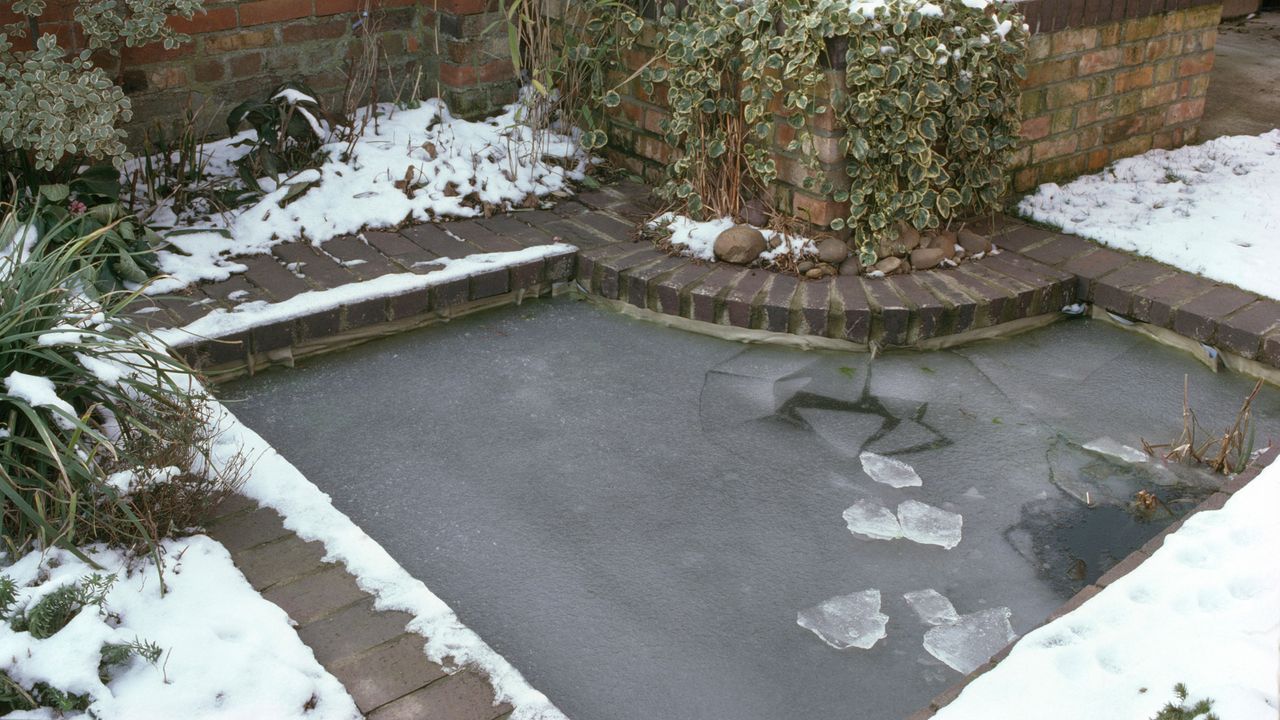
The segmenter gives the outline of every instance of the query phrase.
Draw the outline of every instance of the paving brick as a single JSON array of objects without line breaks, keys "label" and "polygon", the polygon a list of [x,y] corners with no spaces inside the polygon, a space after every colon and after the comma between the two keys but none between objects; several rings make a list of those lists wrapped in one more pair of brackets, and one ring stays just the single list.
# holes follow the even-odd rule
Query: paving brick
[{"label": "paving brick", "polygon": [[978,302],[973,298],[956,287],[949,279],[947,271],[925,271],[912,274],[920,284],[942,300],[945,306],[949,308],[948,332],[955,334],[963,333],[973,328]]},{"label": "paving brick", "polygon": [[911,308],[912,316],[908,331],[908,339],[913,342],[932,338],[942,333],[946,324],[948,307],[937,297],[922,285],[913,275],[894,277],[895,288]]},{"label": "paving brick", "polygon": [[1257,357],[1263,338],[1269,331],[1280,327],[1280,303],[1265,299],[1259,299],[1227,317],[1217,320],[1215,340],[1221,349],[1232,351],[1250,359]]},{"label": "paving brick", "polygon": [[372,247],[398,264],[405,269],[417,272],[425,265],[439,259],[438,255],[423,248],[398,232],[382,231],[364,231],[360,235]]},{"label": "paving brick", "polygon": [[963,266],[944,274],[956,287],[977,300],[974,316],[974,328],[988,327],[1002,322],[1006,294],[1004,290],[996,287],[969,272]]},{"label": "paving brick", "polygon": [[1181,306],[1175,310],[1173,320],[1173,329],[1178,333],[1204,343],[1213,343],[1219,321],[1257,300],[1259,296],[1228,286],[1218,286]]},{"label": "paving brick", "polygon": [[469,276],[469,299],[477,300],[504,294],[510,290],[510,277],[507,268],[500,268],[492,270],[482,271]]},{"label": "paving brick", "polygon": [[1262,339],[1262,347],[1257,357],[1258,360],[1274,367],[1280,367],[1280,331],[1273,331]]},{"label": "paving brick", "polygon": [[449,223],[446,228],[448,231],[474,245],[483,253],[507,252],[518,251],[524,247],[509,237],[500,235],[482,225],[476,220],[465,220]]},{"label": "paving brick", "polygon": [[512,710],[508,705],[494,705],[493,694],[488,682],[472,670],[464,670],[440,680],[369,713],[368,720],[432,720],[436,718],[443,720],[491,720]]},{"label": "paving brick", "polygon": [[574,277],[577,269],[578,257],[577,252],[570,251],[545,257],[545,277],[548,282],[565,282]]},{"label": "paving brick", "polygon": [[388,311],[391,320],[399,320],[428,312],[431,308],[431,288],[421,288],[388,298]]},{"label": "paving brick", "polygon": [[223,544],[230,552],[234,553],[282,538],[290,533],[284,527],[279,515],[275,511],[268,508],[258,508],[247,512],[230,515],[211,522],[208,527],[208,535]]},{"label": "paving brick", "polygon": [[199,353],[203,360],[199,367],[212,367],[230,363],[246,361],[249,353],[251,344],[251,337],[249,332],[240,332],[234,334],[205,340],[199,343]]},{"label": "paving brick", "polygon": [[323,252],[333,256],[349,271],[361,280],[368,280],[402,271],[402,269],[365,242],[354,236],[347,235],[334,238],[325,242],[322,247]]},{"label": "paving brick", "polygon": [[627,242],[635,240],[637,236],[637,229],[636,225],[626,222],[607,214],[599,212],[592,212],[581,215],[576,221],[588,226],[613,242]]},{"label": "paving brick", "polygon": [[341,308],[334,308],[317,312],[310,313],[298,319],[296,323],[296,336],[299,342],[304,341],[330,337],[341,331],[343,314]]},{"label": "paving brick", "polygon": [[544,282],[546,265],[543,258],[536,259],[510,266],[510,290],[518,290],[534,288]]},{"label": "paving brick", "polygon": [[167,312],[162,304],[154,298],[144,295],[136,298],[127,305],[124,314],[134,324],[146,330],[171,327],[175,324],[174,318]]},{"label": "paving brick", "polygon": [[263,597],[285,610],[298,625],[305,625],[325,617],[343,608],[371,596],[358,587],[354,579],[341,565],[328,565],[318,572],[296,578],[287,582],[276,584],[263,592]]},{"label": "paving brick", "polygon": [[569,243],[583,249],[588,249],[612,244],[612,240],[604,238],[588,228],[566,219],[561,218],[551,222],[547,222],[541,226],[545,231],[551,234],[553,240]]},{"label": "paving brick", "polygon": [[621,278],[623,272],[634,267],[645,265],[668,256],[648,244],[622,244],[628,251],[598,261],[598,269],[599,284],[596,290],[602,296],[611,299],[618,299],[622,291]]},{"label": "paving brick", "polygon": [[998,272],[982,263],[966,263],[958,272],[972,275],[982,279],[1000,290],[1005,300],[1000,320],[1005,321],[1027,317],[1033,313],[1038,288]]},{"label": "paving brick", "polygon": [[1176,270],[1161,264],[1144,260],[1136,260],[1097,280],[1092,287],[1090,301],[1102,308],[1123,315],[1133,315],[1138,291],[1174,274]]},{"label": "paving brick", "polygon": [[1002,250],[1010,250],[1016,252],[1021,252],[1027,248],[1043,243],[1057,236],[1054,232],[1040,228],[1024,225],[1015,225],[995,233],[990,238],[995,245]]},{"label": "paving brick", "polygon": [[704,322],[716,322],[717,301],[726,294],[728,290],[735,282],[740,269],[736,267],[720,266],[704,277],[700,283],[690,289],[690,318],[696,320]]},{"label": "paving brick", "polygon": [[795,276],[779,274],[775,277],[768,290],[763,304],[764,318],[764,329],[773,332],[788,332],[790,325],[793,300],[801,283]]},{"label": "paving brick", "polygon": [[400,232],[403,236],[421,248],[437,257],[454,259],[481,252],[478,247],[450,234],[436,225],[424,224],[405,228]]},{"label": "paving brick", "polygon": [[291,346],[295,341],[295,322],[291,320],[278,322],[254,327],[250,329],[251,347],[253,353],[263,353]]},{"label": "paving brick", "polygon": [[321,253],[309,244],[297,242],[287,242],[272,247],[272,254],[283,263],[291,267],[292,271],[302,275],[304,280],[314,289],[329,289],[357,281],[356,275],[327,255]]},{"label": "paving brick", "polygon": [[1099,247],[1082,238],[1069,235],[1053,234],[1048,242],[1026,247],[1018,252],[1039,262],[1054,266],[1059,265],[1070,259],[1084,254]]},{"label": "paving brick", "polygon": [[218,282],[201,284],[198,289],[202,293],[224,305],[231,306],[245,302],[273,300],[271,295],[251,282],[242,274],[237,274]]},{"label": "paving brick", "polygon": [[313,573],[322,567],[325,549],[322,543],[304,541],[291,533],[280,540],[256,546],[236,553],[234,559],[237,567],[255,589],[260,591],[282,582]]},{"label": "paving brick", "polygon": [[650,308],[650,298],[656,294],[656,279],[666,274],[686,265],[688,261],[683,258],[666,256],[645,265],[628,269],[623,275],[623,283],[625,287],[625,299],[629,304],[641,308]]},{"label": "paving brick", "polygon": [[1132,315],[1139,320],[1163,327],[1171,326],[1176,308],[1209,291],[1215,286],[1212,282],[1189,274],[1179,273],[1149,286],[1139,295],[1135,297]]},{"label": "paving brick", "polygon": [[1133,261],[1132,256],[1106,248],[1096,248],[1090,252],[1069,260],[1061,265],[1061,269],[1078,277],[1077,297],[1087,299],[1092,296],[1093,286],[1097,280]]},{"label": "paving brick", "polygon": [[604,269],[604,264],[612,258],[635,251],[640,248],[648,248],[648,245],[626,244],[614,244],[602,245],[586,249],[580,251],[578,257],[578,269],[577,280],[585,287],[594,292],[600,293],[600,284]]},{"label": "paving brick", "polygon": [[364,327],[388,321],[388,314],[387,299],[383,297],[377,297],[342,306],[342,329],[350,329]]},{"label": "paving brick", "polygon": [[897,294],[893,277],[863,279],[873,314],[873,321],[871,339],[887,346],[901,346],[907,344],[911,312],[904,300]]},{"label": "paving brick", "polygon": [[554,241],[551,236],[535,227],[523,222],[511,215],[497,215],[490,218],[482,219],[475,221],[480,225],[488,229],[495,234],[513,241],[522,247],[529,247],[550,244]]},{"label": "paving brick", "polygon": [[855,343],[868,343],[871,326],[871,313],[862,279],[854,276],[838,276],[833,281],[835,298],[841,313],[840,337]]},{"label": "paving brick", "polygon": [[1007,276],[1036,289],[1033,301],[1028,313],[1032,315],[1056,311],[1073,301],[1076,296],[1077,282],[1075,277],[1029,259],[1012,253],[1002,253],[1001,255],[982,259],[981,263],[987,270]]},{"label": "paving brick", "polygon": [[679,316],[683,314],[681,307],[681,298],[686,287],[699,281],[713,270],[713,266],[690,263],[664,278],[657,281],[655,289],[656,301],[656,310],[662,313]]},{"label": "paving brick", "polygon": [[764,270],[747,270],[739,276],[733,288],[725,297],[726,314],[729,324],[736,327],[747,328],[753,327],[753,315],[758,313],[754,311],[760,304],[758,300],[774,273]]},{"label": "paving brick", "polygon": [[465,304],[470,299],[470,282],[468,278],[461,278],[431,286],[429,292],[431,310],[439,311]]},{"label": "paving brick", "polygon": [[210,514],[210,521],[228,516],[229,515],[250,511],[258,508],[258,504],[254,501],[240,494],[236,493],[225,497],[217,506],[213,508]]},{"label": "paving brick", "polygon": [[239,257],[234,260],[248,267],[245,275],[252,283],[266,291],[275,302],[284,301],[311,289],[304,280],[285,268],[274,256],[265,254],[245,257]]},{"label": "paving brick", "polygon": [[828,335],[828,316],[830,311],[831,281],[828,277],[818,280],[801,281],[801,298],[800,311],[806,333],[811,335],[824,336]]},{"label": "paving brick", "polygon": [[298,629],[298,635],[313,651],[318,661],[327,666],[338,663],[352,656],[387,642],[403,634],[408,623],[413,619],[411,615],[395,611],[374,611],[372,599],[366,599],[317,621],[304,625]]},{"label": "paving brick", "polygon": [[424,651],[425,639],[420,635],[405,633],[397,638],[366,653],[350,659],[329,669],[350,693],[361,711],[367,713],[446,676],[442,668],[425,657]]}]

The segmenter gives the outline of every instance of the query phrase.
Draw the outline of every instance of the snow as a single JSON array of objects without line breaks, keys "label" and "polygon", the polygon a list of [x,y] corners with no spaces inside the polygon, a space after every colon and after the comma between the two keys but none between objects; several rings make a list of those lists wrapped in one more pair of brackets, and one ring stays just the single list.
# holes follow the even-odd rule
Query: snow
[{"label": "snow", "polygon": [[[104,569],[96,570],[64,549],[30,553],[0,572],[18,585],[18,607],[27,607],[57,588],[99,572],[117,576],[102,613],[92,606],[81,610],[64,629],[41,641],[0,621],[0,669],[27,688],[40,681],[70,693],[88,693],[93,699],[87,712],[59,716],[70,719],[126,720],[136,718],[266,718],[320,720],[352,720],[361,716],[345,688],[319,665],[310,649],[301,642],[284,611],[262,598],[236,569],[224,547],[204,536],[164,541],[166,591],[162,595],[154,563],[150,558],[128,558],[120,551],[92,545],[85,553]],[[164,653],[155,666],[137,657],[113,669],[105,685],[98,675],[99,650],[104,643],[130,643],[138,640],[156,643]],[[17,713],[7,717],[46,715]]]},{"label": "snow", "polygon": [[980,667],[1017,637],[1010,623],[1011,611],[1001,606],[961,616],[953,622],[940,624],[926,632],[923,639],[924,648],[932,655],[960,673],[968,674]]},{"label": "snow", "polygon": [[[716,262],[713,243],[722,232],[738,225],[732,218],[724,217],[707,221],[697,221],[675,213],[664,213],[647,224],[650,229],[662,230],[671,233],[668,241],[684,255],[708,262]],[[767,266],[775,264],[779,260],[788,256],[795,261],[817,258],[817,246],[813,240],[805,237],[784,234],[770,229],[748,226],[758,230],[768,243],[778,239],[778,247],[769,249],[760,255],[761,264]]]},{"label": "snow", "polygon": [[917,543],[938,545],[946,549],[953,548],[960,543],[963,520],[961,515],[932,506],[916,500],[907,500],[898,505],[898,517],[904,537]]},{"label": "snow", "polygon": [[32,407],[46,407],[59,412],[53,412],[53,419],[61,426],[70,430],[75,426],[71,419],[78,417],[73,407],[58,395],[53,381],[46,377],[14,371],[4,379],[5,392],[11,396],[22,400]]},{"label": "snow", "polygon": [[1280,553],[1280,523],[1275,523],[1275,508],[1280,506],[1280,464],[1272,464],[1218,510],[1195,513],[1146,561],[1073,611],[1026,635],[1000,664],[967,686],[959,698],[936,714],[937,720],[975,720],[996,717],[1035,717],[1042,720],[1065,720],[1084,717],[1146,718],[1155,715],[1171,697],[1174,683],[1186,683],[1194,699],[1212,697],[1217,715],[1234,720],[1274,720],[1280,712],[1280,652],[1280,577],[1274,560]]},{"label": "snow", "polygon": [[1045,184],[1020,202],[1017,210],[1024,216],[1119,249],[1134,252],[1197,274],[1275,299],[1280,299],[1280,242],[1275,241],[1280,232],[1280,128],[1259,136],[1220,137],[1200,145],[1171,150],[1155,150],[1133,158],[1122,159],[1101,173],[1081,177],[1065,185]]},{"label": "snow", "polygon": [[[532,131],[516,119],[522,105],[514,104],[495,117],[477,123],[453,117],[444,103],[433,98],[410,110],[387,104],[377,106],[377,121],[369,123],[355,143],[332,141],[321,147],[327,159],[320,167],[292,175],[258,179],[267,193],[249,207],[224,215],[216,213],[178,217],[164,204],[148,218],[150,222],[174,226],[163,235],[172,248],[159,250],[158,266],[167,275],[146,286],[147,294],[166,294],[201,280],[222,280],[247,268],[234,257],[267,253],[277,243],[302,240],[319,245],[332,238],[366,229],[444,218],[480,217],[486,208],[514,207],[551,194],[568,194],[572,181],[583,179],[591,161],[573,136],[552,134],[536,143]],[[249,150],[242,143],[254,135],[249,132],[203,146],[210,176],[235,177],[235,162]],[[286,201],[287,194],[302,193]]]},{"label": "snow", "polygon": [[901,461],[869,452],[863,452],[859,457],[863,469],[872,480],[895,488],[918,487],[922,485],[922,480],[911,466]]},{"label": "snow", "polygon": [[930,588],[917,591],[908,592],[903,595],[908,604],[916,613],[923,623],[935,626],[959,621],[959,616],[950,600],[934,589]]},{"label": "snow", "polygon": [[325,560],[340,562],[355,576],[360,587],[375,597],[375,608],[401,611],[415,616],[406,629],[424,635],[424,652],[431,660],[456,667],[471,666],[485,674],[493,685],[497,701],[513,705],[512,720],[564,720],[564,715],[540,692],[533,688],[513,666],[460,621],[451,608],[399,565],[378,543],[332,505],[329,498],[256,433],[238,421],[223,405],[214,404],[218,437],[210,460],[216,468],[232,461],[241,452],[252,464],[251,473],[241,490],[244,495],[280,513],[286,526],[305,540],[322,542],[326,549]]},{"label": "snow", "polygon": [[881,593],[876,588],[834,597],[810,608],[797,613],[797,624],[811,631],[833,648],[840,649],[856,648],[869,649],[887,635],[886,629],[889,618],[881,612]]},{"label": "snow", "polygon": [[413,273],[396,273],[321,291],[309,291],[277,303],[259,301],[240,304],[232,310],[218,309],[181,328],[158,330],[155,337],[171,347],[179,347],[207,339],[216,339],[268,324],[286,321],[375,298],[400,295],[464,278],[483,271],[574,252],[575,247],[560,242],[513,251],[472,255],[456,259],[441,259],[430,263],[440,265],[442,269],[425,274]]}]

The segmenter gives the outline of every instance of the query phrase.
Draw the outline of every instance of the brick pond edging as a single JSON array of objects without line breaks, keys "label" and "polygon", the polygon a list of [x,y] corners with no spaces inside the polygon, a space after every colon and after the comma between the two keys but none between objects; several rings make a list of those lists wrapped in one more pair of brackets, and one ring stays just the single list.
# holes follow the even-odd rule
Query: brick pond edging
[{"label": "brick pond edging", "polygon": [[[1111,568],[1092,584],[1082,589],[1050,615],[1040,626],[1046,625],[1078,608],[1107,587],[1137,568],[1163,545],[1165,538],[1177,531],[1192,515],[1200,512],[1221,509],[1231,497],[1245,487],[1280,456],[1280,446],[1272,446],[1260,455],[1242,472],[1226,480],[1218,490]],[[1008,645],[980,667],[952,686],[935,697],[928,705],[910,716],[905,720],[928,720],[944,707],[957,699],[969,684],[1004,660],[1012,650],[1026,635]]]}]

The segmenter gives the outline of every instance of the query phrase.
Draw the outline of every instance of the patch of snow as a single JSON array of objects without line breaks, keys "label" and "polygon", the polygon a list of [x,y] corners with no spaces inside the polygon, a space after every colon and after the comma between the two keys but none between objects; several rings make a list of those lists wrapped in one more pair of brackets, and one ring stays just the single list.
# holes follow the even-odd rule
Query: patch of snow
[{"label": "patch of snow", "polygon": [[908,500],[899,504],[897,513],[904,537],[917,543],[938,545],[946,549],[953,549],[961,540],[963,520],[961,515],[938,508],[916,500]]},{"label": "patch of snow", "polygon": [[872,480],[895,488],[914,487],[922,486],[922,479],[910,465],[896,459],[869,452],[863,452],[859,457],[863,470]]},{"label": "patch of snow", "polygon": [[800,611],[797,615],[797,624],[811,631],[833,648],[840,649],[856,648],[869,649],[887,635],[886,630],[889,617],[881,612],[881,593],[876,588],[831,598],[814,607]]},{"label": "patch of snow", "polygon": [[1065,185],[1044,184],[1018,204],[1020,214],[1122,250],[1134,252],[1177,267],[1275,299],[1280,299],[1280,244],[1272,241],[1280,232],[1280,128],[1258,136],[1221,137],[1199,145],[1170,150],[1154,150],[1139,156],[1120,160],[1100,173],[1081,177]]},{"label": "patch of snow", "polygon": [[1274,515],[1280,504],[1280,464],[1272,464],[1218,510],[1197,513],[1186,520],[1150,558],[1073,611],[1026,635],[1000,664],[968,685],[956,700],[937,713],[938,720],[975,720],[996,717],[1034,717],[1040,720],[1072,720],[1083,717],[1146,718],[1154,716],[1172,696],[1174,683],[1185,683],[1196,698],[1213,698],[1215,714],[1234,720],[1274,720],[1280,707],[1280,575],[1275,569],[1280,550],[1280,526]]},{"label": "patch of snow", "polygon": [[46,377],[14,371],[4,379],[6,393],[25,402],[32,407],[46,407],[56,411],[52,414],[55,422],[67,429],[74,428],[73,418],[79,417],[73,407],[58,395],[53,381]]},{"label": "patch of snow", "polygon": [[980,667],[1017,637],[1010,624],[1011,610],[1001,606],[961,616],[955,621],[934,627],[925,633],[922,646],[933,656],[962,674],[968,674]]},{"label": "patch of snow", "polygon": [[[41,681],[68,692],[89,694],[93,700],[87,712],[58,715],[69,720],[153,718],[277,718],[281,720],[354,720],[362,716],[344,687],[317,662],[311,650],[297,636],[286,613],[254,590],[234,565],[224,547],[205,536],[164,541],[166,593],[162,594],[151,558],[126,558],[121,552],[94,545],[83,550],[103,569],[96,569],[62,549],[30,553],[0,571],[18,586],[18,606],[29,606],[56,589],[98,572],[117,576],[105,602],[108,617],[91,606],[80,611],[62,630],[41,641],[0,621],[0,669],[27,689]],[[155,643],[165,652],[155,666],[137,658],[113,668],[105,685],[99,677],[99,650],[104,643],[131,643],[138,639]],[[36,712],[21,717],[53,717]]]}]

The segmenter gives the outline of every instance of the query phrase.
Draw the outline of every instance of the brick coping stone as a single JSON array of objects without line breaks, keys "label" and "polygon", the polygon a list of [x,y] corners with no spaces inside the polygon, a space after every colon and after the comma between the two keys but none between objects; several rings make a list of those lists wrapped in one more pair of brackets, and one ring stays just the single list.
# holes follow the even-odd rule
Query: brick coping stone
[{"label": "brick coping stone", "polygon": [[[1231,497],[1245,487],[1280,456],[1280,446],[1272,446],[1258,457],[1242,472],[1229,478],[1218,490],[1102,575],[1096,582],[1084,588],[1056,610],[1042,623],[1041,627],[1075,610],[1108,586],[1133,571],[1149,558],[1163,545],[1165,538],[1177,531],[1189,517],[1200,512],[1221,509]],[[938,695],[925,707],[910,716],[905,720],[927,720],[956,699],[969,684],[1004,660],[1022,638],[1011,643],[980,667],[952,686]]]}]

